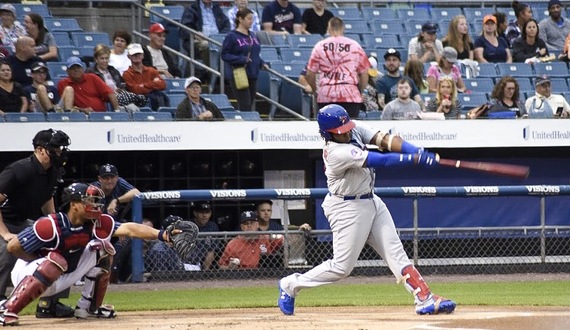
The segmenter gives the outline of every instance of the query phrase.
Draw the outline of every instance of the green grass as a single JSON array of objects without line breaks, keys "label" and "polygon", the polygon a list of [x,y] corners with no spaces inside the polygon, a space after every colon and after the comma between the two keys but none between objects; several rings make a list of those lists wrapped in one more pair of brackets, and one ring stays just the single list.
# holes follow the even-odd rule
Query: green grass
[{"label": "green grass", "polygon": [[[104,302],[114,304],[118,310],[123,311],[194,309],[208,309],[258,307],[275,307],[278,293],[276,286],[262,287],[217,288],[178,290],[134,291],[108,292]],[[566,281],[528,281],[530,282],[456,283],[435,283],[431,285],[432,291],[456,301],[459,305],[498,306],[570,306],[570,287]],[[410,306],[414,302],[402,285],[390,284],[345,284],[339,283],[301,291],[295,306]],[[73,294],[70,298],[61,301],[74,306],[80,294]],[[34,312],[36,303],[29,305],[22,314],[30,314]]]}]

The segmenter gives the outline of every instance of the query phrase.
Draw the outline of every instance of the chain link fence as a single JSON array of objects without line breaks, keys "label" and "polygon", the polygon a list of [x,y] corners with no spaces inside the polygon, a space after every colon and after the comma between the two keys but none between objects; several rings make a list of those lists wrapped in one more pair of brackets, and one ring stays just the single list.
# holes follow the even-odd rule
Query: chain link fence
[{"label": "chain link fence", "polygon": [[[314,230],[309,232],[294,230],[263,232],[232,232],[200,233],[197,248],[191,260],[180,260],[169,245],[160,241],[145,242],[143,248],[145,271],[143,281],[163,281],[206,280],[248,278],[276,278],[295,272],[303,272],[332,257],[332,233],[327,230]],[[430,229],[400,229],[399,233],[405,249],[412,262],[425,274],[461,274],[570,272],[570,227],[551,227],[468,228]],[[352,275],[370,276],[391,274],[386,264],[370,246],[366,245],[361,254]],[[128,244],[121,244],[116,257],[114,283],[129,282],[131,267]],[[243,249],[236,250],[236,246]]]}]

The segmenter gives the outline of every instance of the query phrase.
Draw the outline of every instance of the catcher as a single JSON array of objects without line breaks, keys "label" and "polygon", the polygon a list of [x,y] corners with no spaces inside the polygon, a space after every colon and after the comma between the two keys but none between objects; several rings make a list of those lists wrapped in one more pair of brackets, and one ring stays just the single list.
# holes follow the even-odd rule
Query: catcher
[{"label": "catcher", "polygon": [[161,231],[138,223],[116,223],[112,217],[101,212],[104,201],[104,193],[100,188],[82,183],[74,183],[64,189],[62,199],[62,209],[66,211],[44,216],[9,241],[7,250],[19,258],[12,272],[12,278],[15,288],[9,297],[0,304],[0,321],[4,326],[19,324],[18,313],[38,297],[50,296],[70,287],[85,275],[85,284],[75,310],[75,317],[83,319],[90,317],[113,318],[116,314],[113,305],[102,305],[110,277],[109,269],[115,252],[110,238],[123,236],[148,240],[158,239],[162,241],[174,243],[176,251],[181,253],[181,258],[187,258],[195,245],[198,229],[193,223],[186,221],[177,221]]}]

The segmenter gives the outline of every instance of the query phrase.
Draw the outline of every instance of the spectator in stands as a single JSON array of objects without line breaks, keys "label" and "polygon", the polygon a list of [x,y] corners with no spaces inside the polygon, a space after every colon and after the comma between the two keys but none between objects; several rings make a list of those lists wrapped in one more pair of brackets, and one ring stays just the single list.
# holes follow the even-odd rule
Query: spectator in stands
[{"label": "spectator in stands", "polygon": [[568,62],[566,63],[570,62],[570,33],[569,33],[565,40],[564,44],[564,48],[561,54],[559,54],[558,59],[561,61]]},{"label": "spectator in stands", "polygon": [[510,45],[513,45],[513,43],[521,34],[524,24],[529,20],[533,18],[532,10],[529,5],[515,0],[516,1],[512,1],[511,7],[513,8],[515,15],[516,19],[509,22],[507,29],[505,33]]},{"label": "spectator in stands", "polygon": [[508,23],[506,14],[498,11],[492,14],[496,19],[497,21],[497,35],[498,39],[502,39],[508,46],[510,49],[512,46],[506,35],[506,31],[508,27]]},{"label": "spectator in stands", "polygon": [[270,200],[263,200],[255,203],[256,213],[258,217],[259,226],[259,230],[266,231],[276,231],[283,230],[283,226],[279,223],[275,221],[271,221],[271,217],[273,212],[272,210],[273,202]]},{"label": "spectator in stands", "polygon": [[397,88],[398,81],[404,78],[409,79],[412,88],[410,97],[415,100],[423,109],[424,105],[419,94],[419,90],[413,81],[408,77],[402,75],[400,71],[401,55],[399,51],[393,48],[389,48],[384,55],[386,73],[383,77],[377,80],[376,87],[378,94],[378,102],[381,108],[384,108],[386,104],[397,98],[398,90],[398,86]]},{"label": "spectator in stands", "polygon": [[[220,269],[249,269],[258,268],[260,260],[263,255],[271,254],[282,246],[284,237],[280,235],[272,239],[267,235],[238,235],[237,237],[229,241],[225,248],[223,253],[218,263]],[[241,231],[248,232],[254,232],[259,230],[259,223],[257,215],[254,211],[243,211],[240,216],[240,223]]]},{"label": "spectator in stands", "polygon": [[370,66],[366,53],[357,42],[344,36],[344,22],[338,16],[329,20],[328,32],[330,36],[315,45],[309,61],[306,78],[312,89],[316,91],[316,75],[320,73],[317,101],[319,109],[329,104],[335,103],[344,107],[352,118],[357,118],[363,105],[362,92],[368,83],[368,70]]},{"label": "spectator in stands", "polygon": [[467,21],[464,15],[458,15],[453,17],[449,25],[447,35],[442,39],[442,43],[443,47],[449,46],[454,48],[458,54],[457,58],[460,60],[468,59],[473,61],[473,53],[474,47],[473,43],[469,34],[469,30]]},{"label": "spectator in stands", "polygon": [[511,53],[507,43],[504,39],[498,38],[497,27],[497,20],[495,16],[491,15],[486,15],[483,20],[483,32],[475,41],[474,46],[475,44],[474,56],[476,61],[480,63],[496,63],[501,62],[512,63]]},{"label": "spectator in stands", "polygon": [[491,101],[489,109],[486,113],[500,112],[507,111],[514,112],[515,116],[520,118],[526,111],[525,105],[520,98],[520,88],[516,79],[510,76],[504,76],[495,85],[491,95]]},{"label": "spectator in stands", "polygon": [[[35,112],[41,112],[45,113],[50,112],[61,112],[65,109],[70,109],[74,106],[71,104],[64,105],[63,101],[56,87],[47,84],[48,68],[44,62],[36,62],[32,67],[32,75],[33,81],[32,85],[27,86],[23,89],[26,91],[28,99],[30,103],[30,111]],[[70,100],[70,97],[65,99]]]},{"label": "spectator in stands", "polygon": [[26,94],[23,88],[18,82],[14,82],[12,76],[12,69],[9,63],[5,61],[0,61],[0,115],[10,112],[28,112],[28,102]]},{"label": "spectator in stands", "polygon": [[99,166],[99,171],[98,180],[91,184],[101,188],[105,194],[105,202],[102,210],[103,212],[113,216],[118,222],[125,222],[130,221],[125,217],[125,213],[130,209],[130,204],[136,195],[140,193],[139,190],[123,178],[119,176],[117,167],[114,165],[109,163]]},{"label": "spectator in stands", "polygon": [[28,36],[35,40],[35,53],[44,61],[59,61],[58,50],[55,38],[45,27],[43,18],[39,15],[35,13],[30,13],[24,17],[24,23]]},{"label": "spectator in stands", "polygon": [[120,30],[116,30],[113,36],[113,48],[110,55],[109,64],[119,71],[121,75],[131,66],[131,62],[128,56],[127,47],[131,44],[132,40],[131,36],[128,32]]},{"label": "spectator in stands", "polygon": [[[219,252],[220,248],[218,240],[214,237],[210,236],[200,237],[197,243],[196,249],[193,256],[189,262],[191,264],[200,266],[200,270],[210,270],[214,268],[216,255]],[[212,215],[212,208],[210,202],[206,201],[198,201],[193,203],[193,209],[192,207],[193,217],[192,221],[198,226],[200,232],[218,232],[219,228],[215,222],[211,221]]]},{"label": "spectator in stands", "polygon": [[370,63],[370,67],[368,70],[368,75],[369,79],[366,87],[362,94],[364,106],[365,111],[379,111],[378,99],[377,94],[376,86],[376,82],[380,75],[378,68],[378,64],[377,60],[375,56],[370,56],[368,59]]},{"label": "spectator in stands", "polygon": [[418,36],[411,39],[408,46],[408,59],[416,59],[423,63],[427,63],[433,61],[439,61],[441,52],[443,51],[443,46],[441,41],[437,39],[437,31],[439,27],[438,25],[432,22],[427,22],[422,25],[421,31]]},{"label": "spectator in stands", "polygon": [[[257,36],[250,30],[253,23],[253,13],[250,9],[246,8],[237,12],[235,24],[237,28],[229,32],[224,39],[221,52],[221,57],[225,64],[225,79],[229,81],[233,93],[237,99],[239,111],[252,111],[254,104],[257,91],[257,81],[260,69],[266,69],[269,67],[260,57],[261,46]],[[233,72],[234,68],[243,68],[245,65],[248,83],[248,87],[240,89],[237,88]]]},{"label": "spectator in stands", "polygon": [[420,94],[426,94],[430,92],[428,82],[425,78],[424,69],[423,64],[418,60],[408,60],[404,68],[404,75],[410,78],[418,89]]},{"label": "spectator in stands", "polygon": [[444,48],[436,65],[431,65],[426,75],[430,93],[437,92],[438,88],[438,80],[444,77],[451,77],[454,81],[457,88],[457,92],[463,93],[465,90],[465,84],[462,78],[460,69],[455,64],[457,61],[457,51],[452,47],[449,46]]},{"label": "spectator in stands", "polygon": [[262,30],[270,34],[302,34],[302,18],[300,10],[298,7],[287,0],[274,0],[265,6],[262,13]]},{"label": "spectator in stands", "polygon": [[529,118],[553,118],[554,116],[567,117],[570,115],[570,106],[562,95],[554,94],[551,93],[551,84],[550,77],[546,75],[543,75],[536,78],[535,81],[536,94],[528,98],[525,103],[526,113]]},{"label": "spectator in stands", "polygon": [[181,20],[181,24],[201,33],[194,35],[194,46],[198,53],[194,54],[190,54],[190,35],[185,29],[180,29],[179,33],[183,48],[191,57],[201,59],[205,64],[209,65],[209,50],[208,41],[199,36],[209,36],[213,34],[224,34],[230,32],[230,23],[228,18],[220,7],[218,3],[215,3],[211,0],[195,0],[197,1],[185,8]]},{"label": "spectator in stands", "polygon": [[[230,23],[230,29],[234,31],[237,27],[236,22],[236,18],[237,12],[241,9],[248,8],[248,0],[235,0],[235,4],[227,11],[227,15]],[[253,10],[253,23],[250,30],[257,33],[261,30],[260,20],[257,12]]]},{"label": "spectator in stands", "polygon": [[319,34],[323,36],[327,33],[328,22],[334,15],[332,12],[326,9],[326,0],[313,0],[312,7],[305,9],[302,15],[302,33],[307,34]]},{"label": "spectator in stands", "polygon": [[549,18],[543,19],[539,24],[540,33],[539,36],[546,44],[548,49],[560,51],[564,49],[564,42],[566,37],[570,32],[570,20],[563,17],[561,15],[563,8],[559,0],[550,0],[548,3]]},{"label": "spectator in stands", "polygon": [[127,50],[131,64],[128,70],[123,73],[123,77],[125,81],[127,90],[133,93],[146,96],[149,100],[149,104],[152,110],[156,111],[161,107],[170,107],[170,102],[168,96],[163,92],[166,88],[166,82],[160,76],[159,72],[154,68],[143,65],[144,52],[142,46],[139,44],[130,44]]},{"label": "spectator in stands", "polygon": [[20,24],[16,19],[16,9],[12,4],[6,3],[0,6],[0,19],[1,23],[0,30],[0,40],[3,45],[11,49],[12,53],[16,51],[16,42],[19,37],[26,35],[25,27]]},{"label": "spectator in stands", "polygon": [[150,44],[143,48],[144,54],[143,65],[157,69],[162,78],[177,78],[182,76],[177,64],[170,54],[163,47],[165,43],[167,31],[163,25],[159,23],[155,23],[149,27],[149,32]]},{"label": "spectator in stands", "polygon": [[188,77],[185,82],[185,90],[188,97],[183,100],[177,107],[176,116],[176,120],[211,120],[215,119],[219,120],[223,120],[223,115],[217,106],[212,102],[201,97],[202,83],[197,77]]},{"label": "spectator in stands", "polygon": [[530,19],[524,23],[521,36],[514,40],[512,51],[513,62],[536,63],[542,61],[539,59],[549,56],[549,52],[544,41],[539,36],[539,31],[538,22],[534,19]]},{"label": "spectator in stands", "polygon": [[17,40],[15,45],[16,49],[15,53],[7,57],[7,60],[12,67],[13,79],[24,87],[32,84],[31,67],[36,62],[43,61],[35,53],[35,49],[34,47],[35,43],[33,39],[27,36],[22,36]]},{"label": "spectator in stands", "polygon": [[68,77],[61,79],[58,84],[58,92],[62,97],[64,105],[73,104],[73,109],[64,109],[67,111],[80,111],[86,114],[93,112],[107,112],[107,106],[105,102],[110,102],[113,110],[117,111],[121,110],[119,106],[116,94],[96,75],[89,73],[85,73],[85,64],[78,57],[72,56],[66,62]]},{"label": "spectator in stands", "polygon": [[398,81],[397,88],[398,94],[396,99],[390,102],[385,106],[381,116],[381,120],[402,120],[419,119],[419,113],[423,111],[418,103],[410,98],[412,88],[411,83],[409,78],[403,78]]},{"label": "spectator in stands", "polygon": [[0,42],[0,60],[5,58],[9,56],[10,54],[8,50],[5,46],[1,44],[1,39]]},{"label": "spectator in stands", "polygon": [[455,82],[452,77],[446,76],[440,78],[437,83],[436,95],[428,103],[426,107],[426,111],[431,112],[443,113],[446,120],[447,119],[458,119],[462,107],[461,103],[457,98],[457,91]]},{"label": "spectator in stands", "polygon": [[133,93],[126,90],[126,84],[122,76],[118,70],[112,66],[109,65],[109,62],[111,51],[109,47],[103,44],[99,44],[94,49],[94,63],[93,67],[87,69],[86,72],[95,74],[102,80],[116,93],[119,106],[125,107],[127,111],[131,112],[135,111],[139,111],[139,107],[145,106],[148,101],[146,96]]}]

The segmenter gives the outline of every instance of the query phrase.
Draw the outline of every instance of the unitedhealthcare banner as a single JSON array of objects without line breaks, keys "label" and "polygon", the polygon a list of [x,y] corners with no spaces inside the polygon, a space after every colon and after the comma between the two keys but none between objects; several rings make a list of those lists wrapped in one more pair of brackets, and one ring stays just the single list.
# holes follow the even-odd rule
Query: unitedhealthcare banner
[{"label": "unitedhealthcare banner", "polygon": [[[60,129],[66,132],[72,139],[71,149],[79,151],[119,150],[232,150],[293,149],[322,149],[323,141],[318,132],[317,122],[286,121],[282,122],[261,122],[225,121],[223,122],[120,122],[26,123],[0,123],[0,151],[28,151],[32,149],[31,142],[34,135],[40,130],[49,128]],[[399,135],[408,141],[424,147],[457,148],[486,147],[517,147],[570,146],[570,121],[562,119],[529,119],[525,120],[466,120],[432,121],[365,121],[367,125]]]}]

